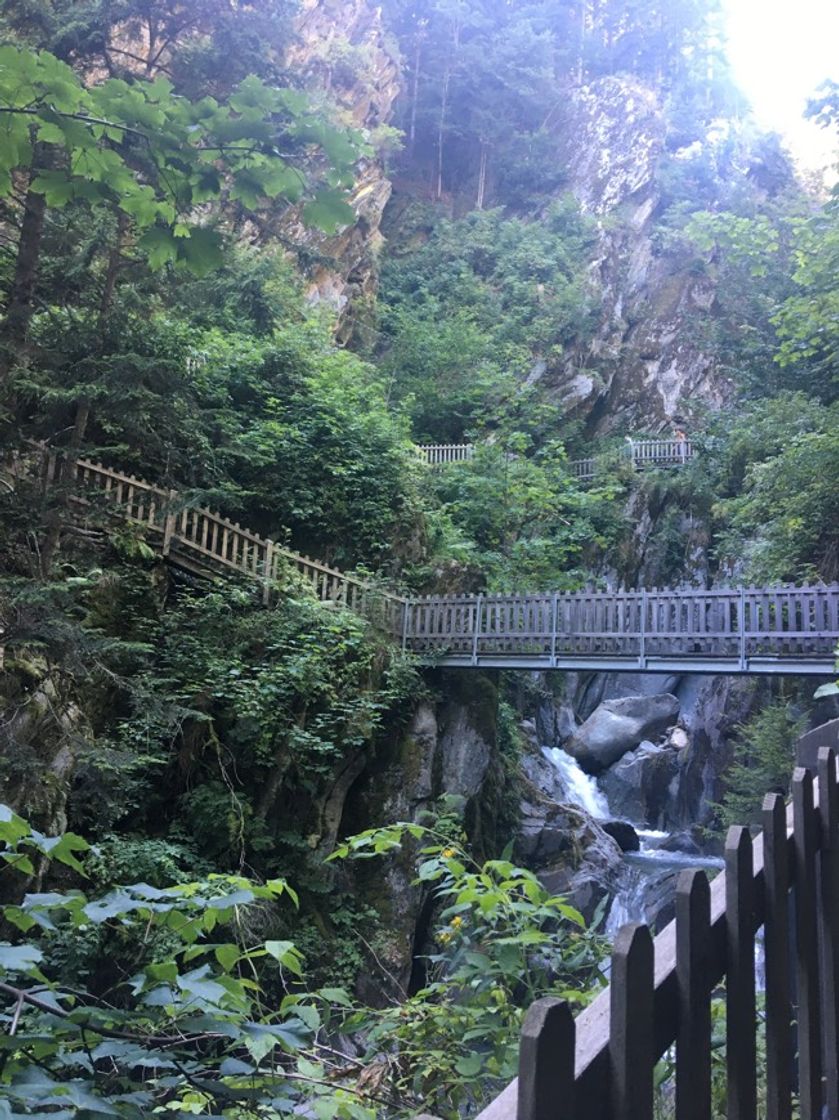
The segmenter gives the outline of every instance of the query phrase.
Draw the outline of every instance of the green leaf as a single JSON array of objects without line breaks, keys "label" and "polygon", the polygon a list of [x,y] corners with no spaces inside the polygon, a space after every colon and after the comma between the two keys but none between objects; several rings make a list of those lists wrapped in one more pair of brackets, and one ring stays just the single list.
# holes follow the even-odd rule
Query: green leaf
[{"label": "green leaf", "polygon": [[346,200],[346,196],[340,191],[329,188],[324,188],[317,193],[314,199],[305,205],[303,209],[303,218],[306,223],[320,229],[327,234],[333,234],[340,228],[354,223],[356,219],[355,213]]},{"label": "green leaf", "polygon": [[200,277],[220,267],[223,261],[221,236],[215,231],[202,227],[193,227],[188,238],[178,239],[177,250],[178,261],[191,272]]},{"label": "green leaf", "polygon": [[299,952],[292,942],[271,940],[264,943],[264,950],[282,965],[296,975],[301,976],[302,970]]},{"label": "green leaf", "polygon": [[13,845],[30,834],[30,827],[27,822],[17,815],[7,805],[0,805],[0,840]]},{"label": "green leaf", "polygon": [[217,961],[226,972],[230,971],[240,959],[242,954],[238,946],[234,944],[224,944],[216,946],[214,953]]},{"label": "green leaf", "polygon": [[482,1055],[473,1051],[466,1056],[458,1060],[455,1065],[456,1071],[465,1077],[471,1077],[477,1075],[483,1067],[483,1059]]},{"label": "green leaf", "polygon": [[27,973],[33,970],[43,959],[43,953],[35,946],[27,944],[15,946],[7,944],[0,944],[0,970],[11,972],[20,972]]},{"label": "green leaf", "polygon": [[163,268],[167,263],[174,262],[178,256],[178,243],[170,230],[155,226],[148,229],[138,241],[137,246],[146,256],[151,270],[157,270]]}]

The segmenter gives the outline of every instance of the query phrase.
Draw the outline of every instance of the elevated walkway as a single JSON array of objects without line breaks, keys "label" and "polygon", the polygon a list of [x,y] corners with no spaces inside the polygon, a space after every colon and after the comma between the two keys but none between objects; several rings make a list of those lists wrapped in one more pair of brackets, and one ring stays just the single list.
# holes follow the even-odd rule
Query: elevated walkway
[{"label": "elevated walkway", "polygon": [[270,603],[275,585],[289,565],[305,577],[318,599],[351,609],[366,617],[427,664],[456,668],[553,669],[602,671],[832,676],[839,637],[839,584],[713,589],[661,589],[410,598],[296,553],[204,507],[190,507],[174,492],[85,459],[62,460],[52,452],[42,460],[44,486],[67,485],[81,517],[91,504],[102,501],[145,529],[150,543],[167,559],[191,571],[228,570],[261,582],[265,604]]}]

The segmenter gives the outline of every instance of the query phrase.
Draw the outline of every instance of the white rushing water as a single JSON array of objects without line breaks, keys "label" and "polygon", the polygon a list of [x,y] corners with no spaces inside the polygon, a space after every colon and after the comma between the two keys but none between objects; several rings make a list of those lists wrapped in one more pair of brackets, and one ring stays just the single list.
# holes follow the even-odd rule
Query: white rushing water
[{"label": "white rushing water", "polygon": [[[626,922],[651,920],[674,889],[678,872],[685,868],[696,867],[715,872],[724,865],[722,859],[676,850],[664,848],[670,833],[646,828],[639,822],[630,822],[636,828],[641,851],[624,853],[620,879],[611,903],[604,931],[611,939]],[[597,821],[614,819],[607,798],[600,788],[595,778],[585,773],[574,758],[560,748],[544,746],[541,752],[556,770],[563,791],[562,800],[578,807]]]},{"label": "white rushing water", "polygon": [[543,753],[559,773],[567,801],[581,808],[592,817],[599,820],[608,819],[610,815],[608,802],[598,785],[595,778],[583,772],[576,760],[566,752],[558,748],[542,747]]}]

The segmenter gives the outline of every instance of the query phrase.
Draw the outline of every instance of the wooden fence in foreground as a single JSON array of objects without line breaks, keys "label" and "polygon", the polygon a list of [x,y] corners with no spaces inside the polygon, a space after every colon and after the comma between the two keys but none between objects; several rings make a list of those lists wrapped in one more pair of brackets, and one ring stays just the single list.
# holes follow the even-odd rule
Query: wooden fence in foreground
[{"label": "wooden fence in foreground", "polygon": [[[667,1054],[675,1073],[657,1113],[681,1120],[707,1120],[721,1113],[712,1107],[712,1076],[717,1103],[724,1094],[728,1120],[754,1120],[758,1114],[770,1120],[836,1120],[839,1112],[839,790],[834,750],[819,750],[816,783],[810,770],[796,769],[790,808],[777,793],[764,798],[762,834],[753,842],[748,828],[734,827],[728,832],[724,871],[710,886],[703,870],[685,870],[678,880],[675,920],[653,940],[648,927],[631,923],[620,931],[614,944],[610,986],[575,1019],[565,1001],[550,998],[537,1001],[529,1010],[523,1027],[518,1079],[481,1113],[478,1120],[653,1120],[656,1110],[653,1075],[657,1061]],[[723,994],[726,1008],[725,1051],[712,1075],[712,994]],[[763,929],[765,993],[760,1001],[756,982],[755,937]]]}]

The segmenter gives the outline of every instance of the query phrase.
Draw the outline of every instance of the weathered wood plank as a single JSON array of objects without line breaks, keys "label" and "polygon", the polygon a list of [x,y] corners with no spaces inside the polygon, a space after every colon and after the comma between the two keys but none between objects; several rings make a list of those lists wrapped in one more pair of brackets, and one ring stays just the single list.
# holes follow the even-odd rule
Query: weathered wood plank
[{"label": "weathered wood plank", "polygon": [[780,794],[769,794],[764,798],[762,814],[764,853],[764,960],[765,978],[766,1120],[791,1120],[791,1100],[793,1051],[790,970],[789,904],[789,847],[787,835],[787,809]]},{"label": "weathered wood plank", "polygon": [[801,1120],[821,1120],[821,1020],[819,1004],[819,978],[816,876],[817,820],[814,804],[813,777],[809,770],[796,768],[793,779],[795,917],[797,970],[799,1077],[799,1104]]},{"label": "weathered wood plank", "polygon": [[755,910],[752,841],[748,828],[734,825],[728,832],[725,850],[726,874],[727,947],[726,1010],[727,1120],[756,1120],[757,1110],[756,1081],[756,1011],[754,950]]},{"label": "weathered wood plank", "polygon": [[679,1018],[676,1045],[676,1120],[711,1120],[711,1023],[710,986],[707,963],[710,941],[710,890],[708,880],[703,871],[694,869],[681,872],[676,888],[676,968],[678,988],[678,1012]]},{"label": "weathered wood plank", "polygon": [[518,1085],[518,1120],[575,1120],[574,1085],[575,1028],[573,1015],[566,1001],[547,997],[533,1003],[526,1014],[521,1034]]},{"label": "weathered wood plank", "polygon": [[647,925],[630,924],[623,927],[616,937],[612,956],[609,1047],[611,1075],[612,1120],[653,1120],[654,1107],[653,1076],[655,1062],[653,1004],[654,997],[653,940]]}]

